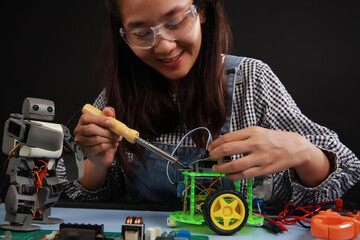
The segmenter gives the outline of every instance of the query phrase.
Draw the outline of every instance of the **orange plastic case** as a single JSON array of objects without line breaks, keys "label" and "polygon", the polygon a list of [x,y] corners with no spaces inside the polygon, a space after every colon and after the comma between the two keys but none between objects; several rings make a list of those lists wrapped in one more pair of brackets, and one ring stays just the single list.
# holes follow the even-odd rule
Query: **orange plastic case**
[{"label": "orange plastic case", "polygon": [[325,211],[321,211],[316,215],[311,218],[311,232],[314,237],[322,239],[340,240],[341,239],[355,239],[359,235],[360,229],[360,211],[356,215],[349,213],[345,216],[341,215],[337,212],[332,211],[332,208]]}]

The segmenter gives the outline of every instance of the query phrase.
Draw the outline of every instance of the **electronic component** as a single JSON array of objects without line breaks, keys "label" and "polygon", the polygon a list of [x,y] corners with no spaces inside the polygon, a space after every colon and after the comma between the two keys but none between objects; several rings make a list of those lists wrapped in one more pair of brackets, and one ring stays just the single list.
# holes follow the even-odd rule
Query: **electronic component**
[{"label": "electronic component", "polygon": [[125,224],[122,225],[122,240],[144,240],[144,235],[145,225],[142,220],[142,217],[130,217],[130,216],[126,218]]},{"label": "electronic component", "polygon": [[60,223],[59,236],[55,239],[64,240],[81,240],[100,239],[105,239],[104,232],[104,225],[78,224],[70,224],[72,223],[66,224],[62,223],[61,225]]},{"label": "electronic component", "polygon": [[199,161],[198,160],[197,167],[197,171],[200,172],[209,172],[211,171],[212,173],[212,166],[216,164],[217,164],[217,162],[210,159],[210,158],[206,158]]},{"label": "electronic component", "polygon": [[156,238],[155,240],[191,240],[191,235],[189,230],[181,230],[177,231],[170,231],[168,234],[165,230],[161,236]]},{"label": "electronic component", "polygon": [[191,235],[189,230],[178,230],[176,233],[175,237],[178,239],[181,238],[183,238],[187,240],[191,240]]},{"label": "electronic component", "polygon": [[145,230],[145,240],[154,240],[157,238],[155,237],[161,236],[161,228],[159,227],[150,227]]},{"label": "electronic component", "polygon": [[181,182],[177,184],[177,197],[181,198],[182,196],[183,198],[182,194],[185,189],[185,184]]},{"label": "electronic component", "polygon": [[23,184],[22,186],[21,184],[21,190],[19,191],[25,195],[26,195],[30,194],[29,195],[35,194],[37,189],[36,186],[31,185],[27,184]]},{"label": "electronic component", "polygon": [[176,227],[177,225],[177,221],[172,219],[168,217],[167,220],[167,226],[170,227]]}]

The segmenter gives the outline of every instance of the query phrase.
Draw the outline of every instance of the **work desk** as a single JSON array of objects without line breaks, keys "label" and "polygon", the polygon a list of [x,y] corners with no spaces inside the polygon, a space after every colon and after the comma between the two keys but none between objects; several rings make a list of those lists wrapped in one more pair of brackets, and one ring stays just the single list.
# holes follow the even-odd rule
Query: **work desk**
[{"label": "work desk", "polygon": [[[275,234],[261,227],[257,227],[245,225],[242,230],[231,236],[221,236],[214,233],[204,224],[200,226],[182,223],[178,223],[178,226],[174,228],[169,228],[165,222],[170,212],[158,211],[148,211],[101,209],[73,208],[53,207],[52,212],[50,217],[54,217],[63,219],[65,223],[104,224],[104,232],[121,232],[121,226],[125,221],[126,217],[131,216],[142,217],[145,224],[145,228],[152,227],[160,227],[164,231],[170,232],[168,231],[183,229],[188,230],[195,235],[208,235],[210,240],[218,240],[253,239],[260,240],[264,239],[268,240],[275,239],[287,239],[298,240],[316,239],[311,235],[310,230],[297,225],[291,226],[287,226],[288,232]],[[5,205],[0,203],[0,225],[8,223],[4,221],[5,213]],[[53,225],[39,225],[42,230],[59,230],[59,224]]]}]

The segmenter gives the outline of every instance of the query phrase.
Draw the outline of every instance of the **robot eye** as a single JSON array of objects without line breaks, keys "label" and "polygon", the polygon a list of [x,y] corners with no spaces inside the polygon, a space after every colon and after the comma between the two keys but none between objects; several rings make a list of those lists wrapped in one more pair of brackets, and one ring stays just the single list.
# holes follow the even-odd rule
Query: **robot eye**
[{"label": "robot eye", "polygon": [[38,111],[39,110],[39,106],[37,105],[33,105],[32,108],[34,111]]},{"label": "robot eye", "polygon": [[50,114],[53,110],[53,108],[52,107],[48,107],[47,110]]}]

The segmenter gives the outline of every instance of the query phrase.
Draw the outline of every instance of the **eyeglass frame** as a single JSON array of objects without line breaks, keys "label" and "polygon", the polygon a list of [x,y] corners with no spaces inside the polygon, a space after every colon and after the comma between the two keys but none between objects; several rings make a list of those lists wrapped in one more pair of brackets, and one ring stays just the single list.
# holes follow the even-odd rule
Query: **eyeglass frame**
[{"label": "eyeglass frame", "polygon": [[[150,49],[155,46],[157,35],[161,34],[164,38],[168,40],[175,41],[180,39],[185,35],[192,30],[196,23],[198,15],[199,14],[197,8],[193,3],[190,7],[183,15],[184,16],[190,12],[193,14],[194,18],[194,23],[191,29],[189,29],[189,31],[183,34],[184,35],[180,37],[175,39],[169,36],[162,30],[161,29],[162,26],[168,23],[169,22],[165,22],[153,27],[149,27],[148,29],[151,29],[153,33],[153,38],[152,45],[148,47],[132,46],[127,40],[125,36],[126,32],[122,27],[120,27],[119,32],[122,38],[129,46],[133,48],[144,49]],[[134,30],[130,31],[127,32],[133,32]],[[148,28],[143,28],[146,29]]]}]

